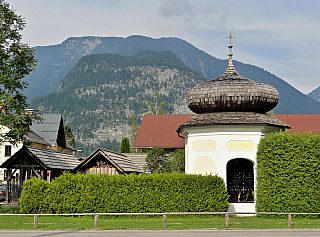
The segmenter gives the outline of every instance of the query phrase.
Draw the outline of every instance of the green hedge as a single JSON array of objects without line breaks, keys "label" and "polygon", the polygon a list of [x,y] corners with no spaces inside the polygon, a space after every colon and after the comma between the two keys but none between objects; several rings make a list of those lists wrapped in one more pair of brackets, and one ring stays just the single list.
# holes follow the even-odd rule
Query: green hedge
[{"label": "green hedge", "polygon": [[63,175],[57,178],[50,183],[34,178],[25,182],[20,201],[21,209],[23,213],[128,213],[165,212],[193,212],[216,211],[227,211],[228,207],[228,195],[224,182],[220,177],[214,176],[188,175],[179,173],[163,174],[141,175],[117,175],[113,176],[103,175],[78,174],[74,175],[65,172]]},{"label": "green hedge", "polygon": [[277,134],[271,134],[261,140],[258,147],[257,158],[257,196],[256,207],[258,212],[295,212],[320,213],[320,136],[311,133],[301,134],[275,133]]}]

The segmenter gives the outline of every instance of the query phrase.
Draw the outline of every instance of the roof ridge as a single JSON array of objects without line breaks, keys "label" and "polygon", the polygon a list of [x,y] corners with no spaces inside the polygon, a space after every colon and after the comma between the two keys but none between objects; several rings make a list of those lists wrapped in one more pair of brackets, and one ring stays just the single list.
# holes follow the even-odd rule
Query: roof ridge
[{"label": "roof ridge", "polygon": [[159,116],[156,116],[156,120],[153,127],[152,133],[149,144],[149,147],[151,143],[152,144],[153,139],[155,131],[156,126],[158,121]]}]

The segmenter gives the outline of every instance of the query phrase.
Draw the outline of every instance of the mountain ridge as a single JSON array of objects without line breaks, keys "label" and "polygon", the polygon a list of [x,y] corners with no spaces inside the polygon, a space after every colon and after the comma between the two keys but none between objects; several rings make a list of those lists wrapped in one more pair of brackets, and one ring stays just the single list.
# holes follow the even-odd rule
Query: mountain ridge
[{"label": "mountain ridge", "polygon": [[[39,95],[47,94],[56,91],[61,81],[81,57],[89,54],[106,53],[115,53],[126,56],[133,56],[141,50],[145,49],[158,52],[165,51],[171,51],[186,65],[204,75],[208,79],[213,79],[223,73],[227,65],[227,60],[218,59],[198,49],[189,43],[181,39],[172,37],[155,39],[144,36],[130,36],[126,38],[118,37],[103,37],[87,36],[85,37],[71,37],[62,42],[60,45],[35,47],[36,55],[39,59],[38,67],[35,73],[31,73],[26,79],[30,86],[25,91],[30,100]],[[280,94],[280,100],[279,104],[274,111],[276,113],[320,113],[320,108],[319,103],[306,96],[278,77],[256,66],[242,63],[234,60],[234,64],[237,71],[243,76],[250,79],[269,84],[277,88]]]},{"label": "mountain ridge", "polygon": [[161,53],[146,51],[140,53],[135,57],[129,57],[116,54],[93,54],[82,57],[61,82],[57,91],[34,99],[31,104],[33,108],[37,108],[45,112],[57,112],[62,113],[65,121],[73,130],[78,144],[85,151],[84,147],[101,146],[101,143],[115,141],[119,143],[122,137],[129,136],[130,127],[127,122],[129,116],[136,115],[140,122],[143,115],[149,112],[147,104],[143,102],[156,91],[160,92],[161,98],[166,104],[165,109],[167,113],[190,113],[184,100],[188,92],[194,85],[206,79],[200,73],[187,67],[171,52],[163,52]]}]

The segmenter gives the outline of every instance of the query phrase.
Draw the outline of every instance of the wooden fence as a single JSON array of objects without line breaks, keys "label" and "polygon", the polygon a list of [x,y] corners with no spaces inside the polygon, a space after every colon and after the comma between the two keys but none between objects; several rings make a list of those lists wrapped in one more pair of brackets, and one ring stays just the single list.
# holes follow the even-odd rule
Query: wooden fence
[{"label": "wooden fence", "polygon": [[167,216],[174,215],[225,215],[226,227],[230,226],[230,222],[229,217],[233,215],[288,215],[288,227],[292,226],[291,218],[292,220],[292,215],[320,215],[320,213],[290,213],[268,212],[176,212],[174,213],[83,213],[61,214],[0,214],[0,216],[34,216],[34,228],[38,228],[38,217],[41,216],[94,216],[94,227],[97,228],[98,224],[99,216],[131,216],[135,215],[138,216],[163,216],[163,227],[166,228],[167,226]]}]

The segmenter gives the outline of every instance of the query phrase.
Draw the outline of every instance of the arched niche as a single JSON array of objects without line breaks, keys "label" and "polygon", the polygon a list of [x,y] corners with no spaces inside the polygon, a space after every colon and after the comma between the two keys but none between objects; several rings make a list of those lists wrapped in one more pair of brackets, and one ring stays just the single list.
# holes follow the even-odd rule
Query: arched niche
[{"label": "arched niche", "polygon": [[241,158],[231,159],[227,164],[227,186],[229,197],[230,197],[229,202],[232,203],[250,203],[254,202],[254,167],[253,162],[247,159]]}]

